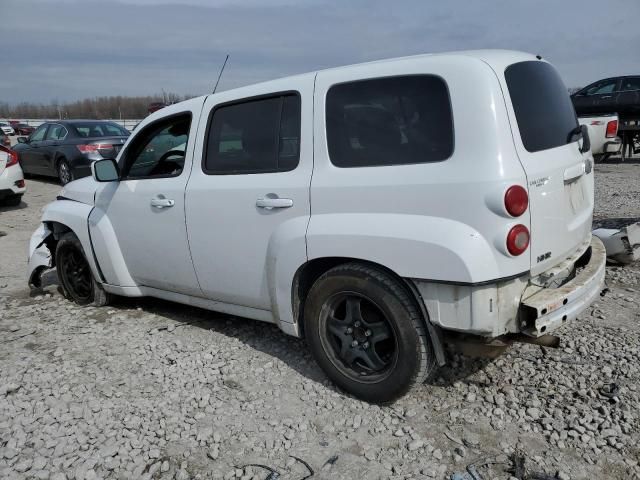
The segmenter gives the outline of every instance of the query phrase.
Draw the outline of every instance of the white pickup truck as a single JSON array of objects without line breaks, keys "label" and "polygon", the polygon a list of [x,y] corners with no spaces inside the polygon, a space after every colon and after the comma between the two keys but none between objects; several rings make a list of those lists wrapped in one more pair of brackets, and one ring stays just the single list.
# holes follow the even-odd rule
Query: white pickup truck
[{"label": "white pickup truck", "polygon": [[540,57],[513,51],[475,51],[399,58],[314,72],[205,96],[166,107],[148,116],[128,139],[118,158],[92,163],[92,176],[69,183],[44,211],[41,224],[30,242],[29,283],[37,287],[42,270],[55,266],[66,297],[79,304],[105,305],[112,295],[155,297],[277,324],[285,333],[305,338],[317,362],[336,384],[365,401],[389,402],[425,380],[444,359],[443,340],[467,338],[490,345],[516,338],[541,343],[552,331],[576,318],[601,292],[606,268],[603,243],[591,234],[594,193],[593,162],[585,126],[579,127],[567,90],[556,70]]},{"label": "white pickup truck", "polygon": [[619,153],[621,149],[622,142],[618,135],[619,120],[617,114],[607,114],[609,115],[587,116],[578,117],[579,125],[587,125],[591,144],[591,151],[594,157],[595,161],[604,161],[611,155]]}]

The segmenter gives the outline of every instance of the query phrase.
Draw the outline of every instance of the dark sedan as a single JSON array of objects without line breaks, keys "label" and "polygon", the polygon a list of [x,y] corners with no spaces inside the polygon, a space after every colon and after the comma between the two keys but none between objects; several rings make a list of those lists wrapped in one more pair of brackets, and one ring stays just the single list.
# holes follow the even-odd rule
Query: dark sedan
[{"label": "dark sedan", "polygon": [[18,143],[12,149],[18,153],[20,162],[24,173],[52,176],[57,177],[63,185],[75,179],[90,175],[90,166],[92,162],[104,158],[115,158],[130,134],[127,130],[113,122],[92,120],[62,120],[42,124],[28,137],[18,137]]},{"label": "dark sedan", "polygon": [[601,80],[590,85],[574,93],[571,97],[578,116],[584,116],[604,114],[617,113],[621,120],[625,120],[629,118],[636,118],[640,116],[640,76],[624,76]]}]

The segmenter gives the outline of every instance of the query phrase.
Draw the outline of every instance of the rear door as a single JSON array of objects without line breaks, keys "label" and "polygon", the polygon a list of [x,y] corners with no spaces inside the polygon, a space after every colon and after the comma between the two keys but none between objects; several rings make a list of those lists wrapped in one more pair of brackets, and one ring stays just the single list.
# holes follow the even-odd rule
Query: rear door
[{"label": "rear door", "polygon": [[287,260],[297,266],[307,261],[304,235],[310,216],[309,189],[313,164],[312,118],[313,75],[297,80],[295,91],[291,91],[291,84],[285,81],[271,83],[268,91],[250,89],[245,99],[238,99],[237,94],[224,92],[207,98],[203,111],[202,127],[198,133],[193,169],[186,193],[186,219],[191,253],[202,291],[209,299],[266,311],[271,310],[269,286],[276,287],[267,277],[269,264],[274,262],[274,251],[285,243]]},{"label": "rear door", "polygon": [[617,95],[616,101],[617,103],[617,112],[623,117],[640,114],[640,77],[625,77],[621,79],[620,89]]},{"label": "rear door", "polygon": [[510,114],[513,134],[520,161],[526,171],[529,193],[531,224],[531,270],[533,274],[539,273],[574,254],[590,237],[594,201],[592,161],[591,152],[580,153],[581,140],[571,132],[579,125],[568,92],[557,71],[548,63],[536,60],[514,63],[505,69],[504,77],[511,102],[507,102]]}]

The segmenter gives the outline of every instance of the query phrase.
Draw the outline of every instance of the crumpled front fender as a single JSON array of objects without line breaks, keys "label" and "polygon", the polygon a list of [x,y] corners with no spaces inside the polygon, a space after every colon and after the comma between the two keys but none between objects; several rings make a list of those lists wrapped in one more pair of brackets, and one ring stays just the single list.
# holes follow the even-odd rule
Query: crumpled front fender
[{"label": "crumpled front fender", "polygon": [[30,240],[29,247],[28,272],[28,285],[38,289],[41,285],[41,275],[43,271],[52,267],[52,255],[46,243],[46,241],[53,233],[43,222],[32,235]]}]

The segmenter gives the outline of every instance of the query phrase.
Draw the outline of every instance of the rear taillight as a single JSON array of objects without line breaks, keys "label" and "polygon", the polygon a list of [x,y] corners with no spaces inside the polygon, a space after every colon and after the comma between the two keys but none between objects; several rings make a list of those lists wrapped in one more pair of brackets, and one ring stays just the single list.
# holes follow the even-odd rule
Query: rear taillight
[{"label": "rear taillight", "polygon": [[527,210],[528,204],[528,194],[525,188],[519,185],[515,185],[508,188],[505,194],[504,201],[506,211],[513,217],[519,217]]},{"label": "rear taillight", "polygon": [[612,138],[616,137],[618,129],[618,120],[612,120],[607,123],[606,130],[606,138]]},{"label": "rear taillight", "polygon": [[109,151],[113,150],[113,144],[81,144],[76,146],[80,152],[84,154],[93,153],[100,153],[100,151]]},{"label": "rear taillight", "polygon": [[8,150],[6,153],[8,154],[8,159],[6,164],[6,168],[7,167],[13,166],[18,164],[18,153],[12,150]]},{"label": "rear taillight", "polygon": [[506,244],[508,250],[511,255],[516,256],[520,255],[525,252],[529,245],[530,236],[528,228],[522,224],[514,226],[509,232],[508,231]]}]

